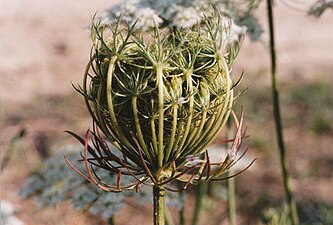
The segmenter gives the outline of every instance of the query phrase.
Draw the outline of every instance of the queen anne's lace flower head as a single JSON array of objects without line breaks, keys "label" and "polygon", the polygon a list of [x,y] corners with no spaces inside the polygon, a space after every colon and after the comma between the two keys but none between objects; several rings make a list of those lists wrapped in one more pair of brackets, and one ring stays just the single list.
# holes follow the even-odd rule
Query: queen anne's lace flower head
[{"label": "queen anne's lace flower head", "polygon": [[[218,11],[208,15],[204,14],[200,22],[187,28],[172,29],[165,33],[161,31],[156,23],[152,30],[144,31],[137,28],[147,24],[148,19],[144,17],[132,22],[128,22],[127,13],[122,14],[116,23],[106,25],[95,19],[92,25],[92,35],[93,47],[90,60],[87,67],[82,88],[76,89],[84,96],[88,110],[94,122],[93,130],[87,132],[85,138],[81,138],[75,134],[70,133],[86,146],[83,154],[87,175],[77,172],[104,190],[117,192],[134,188],[138,189],[143,183],[172,190],[168,184],[175,179],[185,182],[184,188],[191,183],[195,184],[205,180],[218,180],[225,179],[224,173],[237,162],[240,145],[243,136],[241,129],[243,123],[240,119],[234,143],[224,161],[220,163],[210,163],[209,155],[205,149],[217,136],[229,117],[234,100],[233,90],[234,86],[231,76],[231,67],[240,47],[240,38],[231,39],[235,36],[232,23]],[[95,171],[96,166],[118,175],[116,185],[107,184]],[[132,176],[135,180],[128,184],[122,184],[122,175]],[[120,154],[114,154],[105,142],[105,138],[117,148]],[[89,142],[92,135],[91,145]]]}]

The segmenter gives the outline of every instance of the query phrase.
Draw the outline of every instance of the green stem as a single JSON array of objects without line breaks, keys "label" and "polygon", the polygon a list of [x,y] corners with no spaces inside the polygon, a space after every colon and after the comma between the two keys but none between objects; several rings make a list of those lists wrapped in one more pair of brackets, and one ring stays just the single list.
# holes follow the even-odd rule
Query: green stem
[{"label": "green stem", "polygon": [[153,189],[153,198],[154,216],[154,225],[165,225],[165,221],[164,216],[165,212],[164,211],[164,199],[165,191],[162,187],[156,186],[154,186]]},{"label": "green stem", "polygon": [[184,76],[186,79],[188,92],[190,96],[189,101],[188,117],[185,131],[181,141],[176,151],[176,155],[174,156],[178,157],[182,150],[186,140],[190,132],[190,127],[191,129],[193,115],[194,107],[194,97],[193,90],[192,75],[193,71],[194,70],[190,69],[184,72]]},{"label": "green stem", "polygon": [[[234,225],[238,224],[236,222],[236,207],[235,190],[235,180],[234,178],[230,178],[229,180],[228,178],[228,211],[229,225]],[[229,171],[228,174],[228,176],[231,175],[231,171]]]},{"label": "green stem", "polygon": [[[228,190],[228,213],[229,225],[236,225],[236,207],[235,188],[235,179],[233,178],[231,178],[227,180]],[[232,138],[231,123],[231,119],[229,118],[227,122],[227,139],[231,139]],[[230,147],[230,143],[226,143],[226,148],[229,149]],[[232,170],[229,170],[227,176],[230,176],[232,172]]]},{"label": "green stem", "polygon": [[179,211],[179,220],[180,220],[179,224],[181,225],[185,225],[186,223],[185,208],[185,196],[184,192],[179,192],[179,196],[181,203],[181,207]]},{"label": "green stem", "polygon": [[108,220],[109,225],[115,225],[114,220],[114,216],[111,216]]},{"label": "green stem", "polygon": [[113,55],[110,59],[107,75],[107,78],[106,83],[107,81],[106,89],[106,93],[108,109],[110,116],[110,120],[111,120],[114,131],[121,142],[129,149],[131,149],[131,145],[124,135],[122,130],[118,122],[114,109],[112,91],[112,84],[114,73],[116,63],[118,59],[118,57]]},{"label": "green stem", "polygon": [[166,224],[169,225],[175,225],[175,224],[172,217],[171,213],[168,207],[166,205],[164,210],[165,212],[165,216]]},{"label": "green stem", "polygon": [[171,135],[168,147],[166,151],[165,162],[168,162],[169,157],[173,146],[175,141],[175,137],[177,128],[178,110],[178,105],[174,105],[173,108],[173,119],[172,126]]},{"label": "green stem", "polygon": [[137,96],[133,96],[132,99],[133,117],[135,122],[136,132],[139,140],[140,146],[143,150],[150,164],[150,165],[154,166],[152,162],[151,155],[152,154],[148,149],[144,139],[144,136],[141,129],[140,122],[138,114],[137,100]]},{"label": "green stem", "polygon": [[163,89],[164,91],[163,74],[163,69],[161,65],[157,64],[155,67],[156,74],[157,76],[158,96],[158,156],[157,154],[158,162],[158,168],[162,168],[163,164],[164,152],[163,134],[164,128],[164,96]]},{"label": "green stem", "polygon": [[[16,144],[25,136],[26,132],[24,128],[23,128],[12,138],[11,139],[8,146],[8,149],[4,155],[0,163],[1,167],[0,171],[3,172],[3,171],[8,164],[13,155],[14,152],[16,148],[15,147]],[[2,173],[1,174],[2,176]]]},{"label": "green stem", "polygon": [[273,104],[274,116],[276,128],[277,138],[280,156],[280,161],[283,179],[283,183],[289,209],[289,213],[292,225],[297,225],[299,224],[296,206],[292,193],[290,185],[290,181],[289,174],[287,166],[286,152],[285,147],[283,136],[280,108],[279,93],[276,76],[276,57],[274,35],[274,30],[273,11],[272,0],[267,0],[267,7],[269,26],[270,45],[271,65],[272,88]]},{"label": "green stem", "polygon": [[202,209],[203,204],[203,200],[205,196],[206,190],[207,192],[207,187],[208,187],[207,183],[203,182],[201,182],[198,186],[196,198],[195,208],[193,217],[192,221],[192,225],[198,225],[200,220],[200,216]]},{"label": "green stem", "polygon": [[227,90],[225,95],[219,97],[219,102],[224,104],[218,106],[219,108],[216,114],[210,118],[210,121],[206,123],[204,130],[206,130],[200,135],[200,139],[196,141],[196,145],[190,148],[191,150],[188,152],[183,152],[182,156],[198,154],[204,147],[209,145],[218,136],[219,132],[223,127],[227,121],[227,119],[229,116],[230,112],[233,102],[233,98],[232,81],[229,73],[229,69],[226,61],[223,56],[217,55],[217,59],[220,68],[223,68],[224,76],[228,77],[227,78],[225,89]]}]

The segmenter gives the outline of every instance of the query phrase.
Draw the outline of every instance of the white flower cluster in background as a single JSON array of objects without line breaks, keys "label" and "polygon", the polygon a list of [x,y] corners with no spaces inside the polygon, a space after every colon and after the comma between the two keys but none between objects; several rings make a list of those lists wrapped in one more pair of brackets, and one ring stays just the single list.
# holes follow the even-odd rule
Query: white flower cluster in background
[{"label": "white flower cluster in background", "polygon": [[201,17],[199,13],[198,13],[196,9],[189,7],[190,8],[182,7],[178,7],[179,9],[179,11],[177,11],[182,13],[176,13],[171,24],[171,25],[176,27],[179,28],[185,28],[190,27],[198,23],[201,19]]},{"label": "white flower cluster in background", "polygon": [[[122,20],[131,24],[137,21],[136,28],[143,30],[148,30],[154,27],[155,25],[159,27],[173,27],[178,29],[191,27],[196,24],[200,23],[205,14],[209,16],[216,7],[222,14],[225,20],[232,21],[230,28],[230,39],[237,39],[245,33],[248,32],[252,40],[257,40],[263,31],[257,19],[252,14],[251,7],[244,7],[244,2],[225,0],[167,0],[163,1],[147,0],[126,0],[114,6],[109,9],[105,10],[101,18],[103,24],[110,24],[114,23],[116,19],[122,16]],[[251,0],[247,1],[250,6]]]},{"label": "white flower cluster in background", "polygon": [[128,1],[122,1],[122,3],[117,5],[111,9],[105,11],[102,17],[102,24],[109,24],[114,22],[116,18],[122,16],[122,20],[127,22],[131,24],[138,18],[140,18],[135,26],[139,29],[147,29],[154,26],[154,22],[159,27],[163,21],[154,9],[145,5],[141,4],[140,0],[130,0]]},{"label": "white flower cluster in background", "polygon": [[4,200],[0,200],[0,224],[3,225],[24,225],[23,221],[22,221],[15,216],[15,214],[18,210],[18,209],[15,205],[8,201]]}]

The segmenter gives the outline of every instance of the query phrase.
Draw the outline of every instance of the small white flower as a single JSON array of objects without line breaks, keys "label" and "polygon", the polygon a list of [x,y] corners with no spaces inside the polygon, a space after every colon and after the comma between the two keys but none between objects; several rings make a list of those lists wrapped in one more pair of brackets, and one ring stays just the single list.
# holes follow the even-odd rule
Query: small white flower
[{"label": "small white flower", "polygon": [[178,104],[183,104],[188,102],[188,99],[184,97],[180,97],[178,100]]},{"label": "small white flower", "polygon": [[202,160],[198,157],[196,156],[190,155],[186,157],[186,165],[184,166],[190,167],[195,166],[204,161]]},{"label": "small white flower", "polygon": [[246,31],[247,33],[247,28],[244,26],[239,26],[235,23],[232,23],[232,25],[230,31],[229,38],[228,36],[229,41],[233,42],[234,41],[238,41],[240,36],[245,35]]},{"label": "small white flower", "polygon": [[178,8],[178,12],[174,18],[172,24],[172,25],[177,27],[178,28],[187,28],[192,26],[200,22],[202,18],[199,14],[198,11],[193,8],[181,7],[179,6]]},{"label": "small white flower", "polygon": [[153,9],[149,8],[144,8],[137,10],[137,12],[135,14],[136,18],[140,18],[139,19],[137,23],[136,26],[138,29],[143,29],[145,30],[151,28],[155,26],[154,24],[155,22],[156,26],[160,26],[160,25],[163,21],[156,13]]}]

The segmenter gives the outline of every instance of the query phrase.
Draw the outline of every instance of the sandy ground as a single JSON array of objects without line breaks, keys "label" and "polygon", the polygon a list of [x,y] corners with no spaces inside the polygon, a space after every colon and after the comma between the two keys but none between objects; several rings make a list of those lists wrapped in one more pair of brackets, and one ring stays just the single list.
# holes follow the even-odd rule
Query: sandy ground
[{"label": "sandy ground", "polygon": [[1,97],[4,105],[14,102],[24,102],[29,101],[34,94],[44,93],[51,94],[57,94],[72,91],[71,82],[78,83],[84,70],[84,66],[88,59],[88,54],[90,47],[89,31],[83,29],[89,26],[92,16],[97,10],[101,10],[111,5],[114,1],[98,1],[93,3],[92,1],[47,1],[31,0],[27,1],[11,0],[1,0],[0,5],[1,47],[0,51]]},{"label": "sandy ground", "polygon": [[[11,126],[6,119],[14,113],[19,114],[20,106],[29,107],[38,96],[52,96],[56,95],[67,96],[74,92],[71,83],[80,83],[82,75],[89,56],[90,44],[89,32],[85,29],[89,24],[92,15],[98,10],[104,9],[117,2],[104,0],[94,1],[83,0],[79,1],[51,0],[0,0],[0,50],[1,108],[1,151],[7,148],[9,139],[17,130],[19,126]],[[332,75],[333,67],[333,16],[332,12],[327,12],[319,19],[309,17],[303,12],[296,11],[279,2],[276,9],[276,28],[279,74],[282,79],[305,82],[321,78],[329,82],[333,81]],[[266,32],[260,42],[252,43],[246,39],[234,69],[236,74],[244,70],[246,75],[244,81],[250,86],[261,85],[269,82],[269,58]],[[44,211],[40,215],[32,202],[25,202],[18,198],[16,193],[28,171],[34,167],[34,162],[38,161],[35,156],[26,155],[18,157],[28,162],[17,167],[25,172],[17,174],[12,164],[1,181],[1,198],[11,199],[23,208],[32,208],[19,216],[28,224],[36,224],[36,221],[43,221],[38,224],[55,224],[51,220],[47,222],[49,213]],[[66,215],[67,205],[58,207],[59,211],[52,215],[62,217],[66,224],[95,224],[90,220],[84,217],[78,211],[73,214]],[[58,119],[36,120],[30,129],[37,132],[42,127],[61,129],[66,128],[66,122],[62,122]],[[266,31],[267,24],[263,5],[257,13]],[[119,220],[119,224],[127,224],[124,216],[123,223]],[[27,148],[31,147],[31,142],[28,142]]]}]

